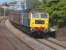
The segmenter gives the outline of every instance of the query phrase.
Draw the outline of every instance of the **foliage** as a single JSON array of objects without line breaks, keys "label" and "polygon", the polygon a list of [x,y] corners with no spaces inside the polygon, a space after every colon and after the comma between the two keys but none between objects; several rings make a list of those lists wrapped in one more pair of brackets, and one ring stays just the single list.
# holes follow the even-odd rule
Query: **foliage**
[{"label": "foliage", "polygon": [[[38,8],[42,10],[43,11],[44,11],[48,12],[50,17],[50,21],[51,25],[59,25],[64,23],[65,25],[66,19],[66,0],[43,0],[41,4],[37,6],[39,7]],[[36,8],[37,8],[37,7],[36,6]]]},{"label": "foliage", "polygon": [[31,5],[32,9],[34,9],[40,5],[40,4],[39,0],[31,0]]}]

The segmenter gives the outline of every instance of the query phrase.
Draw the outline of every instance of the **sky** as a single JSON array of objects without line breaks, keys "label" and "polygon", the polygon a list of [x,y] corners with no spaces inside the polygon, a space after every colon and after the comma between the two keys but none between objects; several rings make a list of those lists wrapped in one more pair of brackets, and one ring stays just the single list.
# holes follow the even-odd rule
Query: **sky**
[{"label": "sky", "polygon": [[0,0],[0,3],[7,2],[16,1],[14,0]]}]

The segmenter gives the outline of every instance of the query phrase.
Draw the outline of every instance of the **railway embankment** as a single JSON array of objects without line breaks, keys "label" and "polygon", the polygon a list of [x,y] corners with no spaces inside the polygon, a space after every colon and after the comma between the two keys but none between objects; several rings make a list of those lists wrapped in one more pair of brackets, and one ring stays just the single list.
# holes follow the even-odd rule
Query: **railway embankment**
[{"label": "railway embankment", "polygon": [[65,41],[64,40],[66,41],[66,27],[62,27],[64,28],[60,28],[56,34],[57,34],[57,39],[61,41]]},{"label": "railway embankment", "polygon": [[[14,28],[16,27],[11,26],[9,22],[8,21],[7,19],[7,23],[5,21],[6,26],[7,25],[8,29],[10,29],[14,34],[12,35],[15,35],[18,39],[22,41],[33,50],[45,50],[43,49],[48,50],[61,50],[59,49],[64,50],[66,49],[66,47],[62,46],[62,43],[60,46],[57,41],[57,43],[47,40],[43,39],[39,39],[37,40],[28,36],[21,32],[17,29]],[[53,40],[54,42],[54,39]]]},{"label": "railway embankment", "polygon": [[63,42],[64,46],[66,46],[66,27],[61,27],[63,28],[60,28],[56,34],[57,34],[56,39],[62,42]]}]

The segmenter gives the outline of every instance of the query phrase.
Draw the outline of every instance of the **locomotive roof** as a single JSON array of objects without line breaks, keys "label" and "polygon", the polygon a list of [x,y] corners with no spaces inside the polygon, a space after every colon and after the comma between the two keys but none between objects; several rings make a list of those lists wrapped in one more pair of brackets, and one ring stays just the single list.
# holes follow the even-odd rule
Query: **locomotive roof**
[{"label": "locomotive roof", "polygon": [[41,11],[35,10],[29,10],[29,12],[36,13],[42,13],[49,14],[45,11]]}]

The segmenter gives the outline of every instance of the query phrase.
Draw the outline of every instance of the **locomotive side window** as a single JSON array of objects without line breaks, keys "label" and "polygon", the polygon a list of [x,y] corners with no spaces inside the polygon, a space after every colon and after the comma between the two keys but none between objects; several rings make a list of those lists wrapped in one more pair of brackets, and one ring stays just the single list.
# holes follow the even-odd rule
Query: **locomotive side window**
[{"label": "locomotive side window", "polygon": [[41,14],[41,18],[48,18],[48,15],[46,14]]}]

